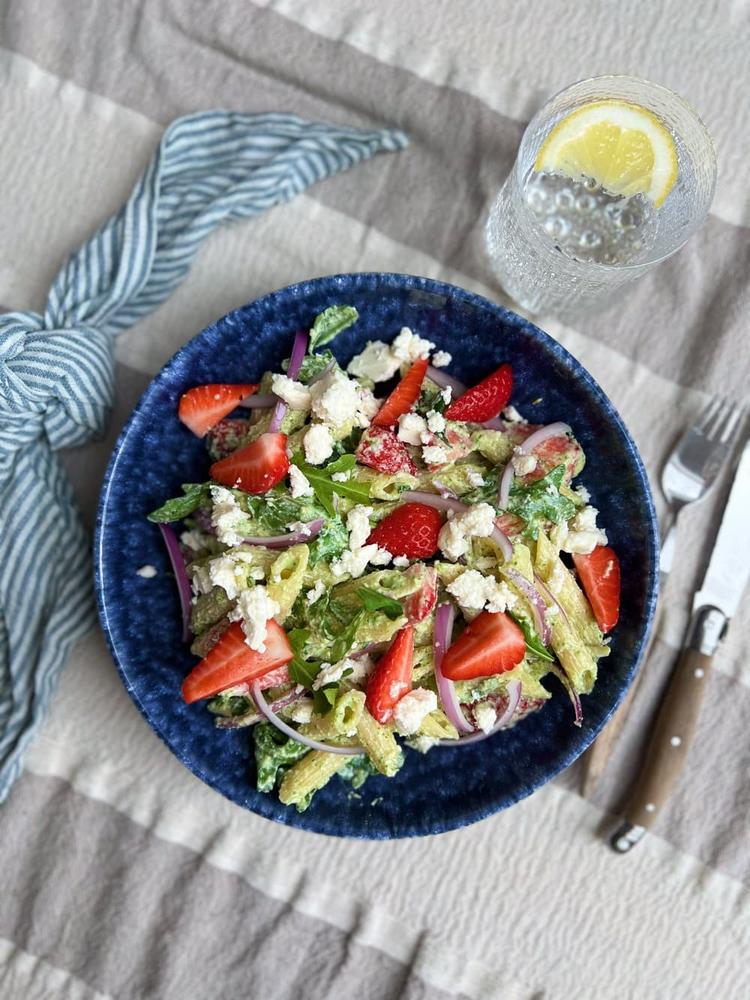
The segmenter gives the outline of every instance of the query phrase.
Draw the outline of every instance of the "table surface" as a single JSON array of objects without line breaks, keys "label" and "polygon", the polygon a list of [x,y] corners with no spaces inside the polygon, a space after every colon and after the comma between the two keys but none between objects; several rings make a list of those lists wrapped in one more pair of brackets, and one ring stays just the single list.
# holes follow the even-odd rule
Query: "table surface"
[{"label": "table surface", "polygon": [[[748,3],[589,4],[427,0],[343,5],[332,0],[229,3],[170,0],[148,4],[7,0],[0,53],[3,182],[0,192],[0,299],[5,308],[39,308],[63,258],[124,200],[171,118],[195,109],[286,110],[319,120],[402,126],[412,138],[408,152],[376,159],[315,188],[265,216],[217,231],[202,249],[188,279],[159,310],[118,339],[117,404],[107,439],[64,456],[89,525],[113,439],[149,379],[178,347],[214,318],[268,290],[318,274],[350,270],[404,271],[446,279],[502,301],[483,254],[482,225],[488,205],[513,161],[523,124],[548,95],[575,79],[615,71],[651,78],[679,91],[702,113],[718,145],[719,184],[711,218],[685,249],[642,281],[622,306],[570,328],[542,317],[541,324],[582,360],[617,404],[641,449],[653,481],[677,434],[715,391],[747,400],[750,221],[750,105],[746,100]],[[9,998],[171,997],[376,998],[688,997],[747,995],[750,767],[749,615],[742,609],[718,658],[688,766],[654,832],[629,857],[616,857],[601,840],[634,767],[677,646],[727,484],[726,476],[707,500],[685,514],[664,620],[631,717],[593,800],[579,797],[577,766],[512,809],[465,830],[411,842],[344,842],[277,826],[228,804],[182,768],[145,724],[119,683],[100,633],[79,643],[63,675],[48,721],[28,756],[25,772],[0,812],[0,994]]]}]

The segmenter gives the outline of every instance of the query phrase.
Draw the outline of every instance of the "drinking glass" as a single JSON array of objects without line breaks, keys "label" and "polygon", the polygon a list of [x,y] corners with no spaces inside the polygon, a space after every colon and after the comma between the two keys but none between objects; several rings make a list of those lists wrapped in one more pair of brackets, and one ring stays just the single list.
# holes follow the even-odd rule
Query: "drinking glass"
[{"label": "drinking glass", "polygon": [[[563,319],[574,319],[613,303],[637,279],[677,251],[706,218],[713,196],[716,178],[716,158],[711,138],[699,117],[679,96],[659,85],[627,76],[608,76],[579,81],[556,95],[533,117],[523,136],[514,168],[496,198],[486,223],[486,243],[493,270],[507,294],[530,313],[551,313]],[[615,98],[645,108],[656,116],[671,134],[677,155],[677,179],[659,208],[643,194],[626,197],[610,194],[592,178],[572,179],[552,173],[535,171],[534,165],[541,146],[557,123],[586,104]]]}]

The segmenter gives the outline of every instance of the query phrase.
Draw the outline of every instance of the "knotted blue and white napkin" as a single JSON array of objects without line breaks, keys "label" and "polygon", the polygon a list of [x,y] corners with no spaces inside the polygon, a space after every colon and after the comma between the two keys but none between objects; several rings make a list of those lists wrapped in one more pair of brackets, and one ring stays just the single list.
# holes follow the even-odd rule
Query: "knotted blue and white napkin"
[{"label": "knotted blue and white napkin", "polygon": [[249,115],[216,111],[183,116],[168,127],[157,151],[124,207],[69,259],[53,283],[44,314],[23,311],[0,315],[0,802],[21,770],[22,756],[47,707],[58,676],[71,646],[95,624],[90,549],[76,510],[73,492],[54,452],[62,448],[81,444],[103,432],[113,397],[113,351],[115,337],[161,303],[183,279],[202,240],[221,222],[256,215],[295,196],[313,183],[363,161],[378,152],[402,150],[408,141],[401,131],[347,129],[280,114]]}]

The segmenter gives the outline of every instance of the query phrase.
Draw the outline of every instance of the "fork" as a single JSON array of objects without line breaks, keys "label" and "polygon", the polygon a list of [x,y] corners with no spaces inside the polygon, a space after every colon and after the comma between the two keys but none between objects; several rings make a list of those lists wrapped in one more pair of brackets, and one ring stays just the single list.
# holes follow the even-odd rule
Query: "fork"
[{"label": "fork", "polygon": [[[742,420],[743,408],[718,397],[713,397],[704,408],[695,421],[682,435],[663,467],[660,483],[668,508],[659,563],[659,586],[660,600],[648,644],[642,656],[642,663],[646,663],[657,629],[662,595],[673,564],[679,516],[684,507],[701,499],[713,484],[733,445]],[[629,690],[623,702],[607,725],[584,756],[581,789],[583,796],[589,796],[602,774],[628,713],[642,675],[641,669]]]}]

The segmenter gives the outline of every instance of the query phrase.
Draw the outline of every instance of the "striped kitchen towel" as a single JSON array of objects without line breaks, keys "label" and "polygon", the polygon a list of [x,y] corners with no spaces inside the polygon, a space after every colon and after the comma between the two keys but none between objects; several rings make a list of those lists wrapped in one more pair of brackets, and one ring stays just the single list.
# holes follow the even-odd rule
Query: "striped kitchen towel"
[{"label": "striped kitchen towel", "polygon": [[402,150],[408,141],[401,131],[348,129],[281,114],[251,115],[216,110],[178,118],[166,130],[159,147],[125,206],[67,261],[52,285],[44,314],[14,311],[0,316],[0,802],[20,771],[23,752],[45,713],[58,675],[73,643],[94,625],[95,618],[89,550],[71,490],[55,451],[86,442],[103,431],[113,396],[113,353],[115,336],[159,305],[183,279],[202,240],[221,222],[256,215],[295,196],[313,183],[363,161],[378,152]]}]

